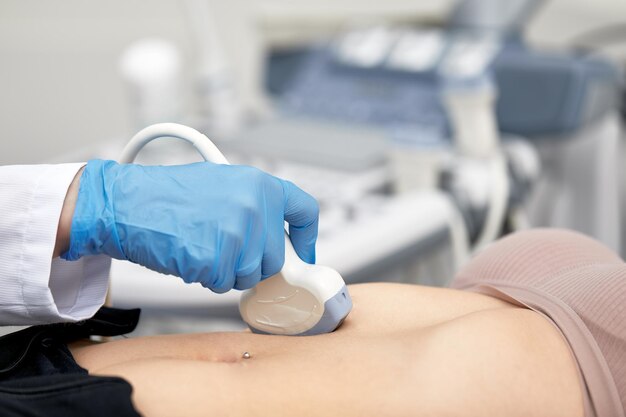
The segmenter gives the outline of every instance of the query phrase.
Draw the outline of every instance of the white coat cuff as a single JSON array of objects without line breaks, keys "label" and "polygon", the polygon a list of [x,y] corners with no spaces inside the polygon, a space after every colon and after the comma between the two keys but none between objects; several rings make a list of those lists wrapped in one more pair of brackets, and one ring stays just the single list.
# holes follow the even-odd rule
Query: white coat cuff
[{"label": "white coat cuff", "polygon": [[12,292],[18,302],[11,308],[2,308],[2,324],[35,324],[47,322],[75,321],[91,317],[104,302],[108,286],[108,275],[110,259],[101,256],[85,258],[75,262],[69,262],[52,258],[56,240],[56,234],[61,211],[67,190],[76,174],[84,164],[78,164],[40,165],[30,167],[3,167],[3,169],[14,168],[18,175],[20,168],[24,171],[22,175],[30,177],[30,183],[24,185],[25,189],[19,196],[23,201],[22,228],[14,226],[20,235],[12,245],[16,256],[12,262],[18,263],[14,283],[21,287]]}]

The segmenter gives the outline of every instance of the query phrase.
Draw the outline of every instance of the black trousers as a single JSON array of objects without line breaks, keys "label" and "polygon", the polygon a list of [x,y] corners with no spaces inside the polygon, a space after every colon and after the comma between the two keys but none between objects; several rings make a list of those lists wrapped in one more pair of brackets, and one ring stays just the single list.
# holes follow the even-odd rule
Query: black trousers
[{"label": "black trousers", "polygon": [[94,335],[113,336],[129,333],[137,326],[140,310],[125,310],[102,307],[92,319],[76,323],[66,323],[35,326],[0,337],[0,417],[70,417],[74,416],[89,417],[140,417],[131,401],[132,386],[122,378],[92,376],[77,364],[68,348],[67,343]]}]

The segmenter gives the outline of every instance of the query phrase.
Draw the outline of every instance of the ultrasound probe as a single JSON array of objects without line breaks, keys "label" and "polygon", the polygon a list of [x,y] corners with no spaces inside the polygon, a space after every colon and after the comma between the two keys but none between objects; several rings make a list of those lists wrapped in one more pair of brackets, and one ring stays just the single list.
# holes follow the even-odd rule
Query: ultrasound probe
[{"label": "ultrasound probe", "polygon": [[[286,232],[285,235],[285,261],[281,271],[257,284],[254,288],[244,291],[240,299],[239,310],[242,317],[254,333],[285,335],[312,335],[332,332],[339,327],[351,310],[352,301],[344,281],[340,274],[331,268],[318,265],[307,264],[298,257]],[[173,123],[161,123],[149,126],[138,132],[125,147],[119,160],[120,163],[132,163],[140,150],[149,142],[160,137],[172,137],[184,140],[192,144],[206,161],[218,164],[228,164],[227,160],[210,139],[193,128]]]}]

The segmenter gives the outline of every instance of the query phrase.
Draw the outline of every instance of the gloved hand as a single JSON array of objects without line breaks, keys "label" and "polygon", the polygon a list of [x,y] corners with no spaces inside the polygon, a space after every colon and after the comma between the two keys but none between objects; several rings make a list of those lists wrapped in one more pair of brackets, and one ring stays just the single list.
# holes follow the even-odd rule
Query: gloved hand
[{"label": "gloved hand", "polygon": [[62,255],[66,260],[75,260],[86,255],[106,254],[114,258],[128,260],[159,272],[178,276],[187,282],[198,282],[216,292],[226,292],[232,288],[245,289],[251,288],[261,280],[280,271],[284,262],[284,221],[288,221],[291,240],[300,258],[306,262],[314,263],[318,224],[318,206],[315,199],[290,182],[272,176],[252,167],[216,164],[205,162],[179,166],[159,166],[121,165],[112,161],[92,160],[87,164],[81,177],[77,202],[72,221],[69,251]]}]

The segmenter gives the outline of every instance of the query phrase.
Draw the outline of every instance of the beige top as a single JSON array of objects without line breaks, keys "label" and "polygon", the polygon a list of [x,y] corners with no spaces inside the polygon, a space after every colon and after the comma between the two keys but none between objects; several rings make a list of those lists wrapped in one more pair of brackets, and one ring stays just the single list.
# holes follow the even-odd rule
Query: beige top
[{"label": "beige top", "polygon": [[483,293],[525,306],[544,315],[552,321],[568,341],[578,365],[581,381],[584,388],[585,416],[592,417],[625,416],[626,398],[626,263],[610,250],[598,242],[580,234],[568,231],[541,229],[513,234],[487,247],[462,269],[452,282],[452,287]]}]

